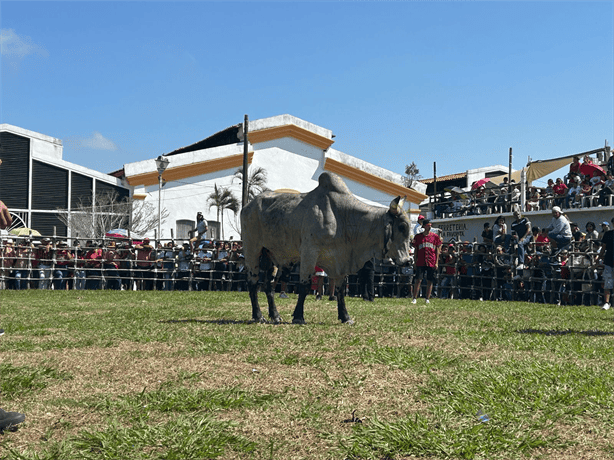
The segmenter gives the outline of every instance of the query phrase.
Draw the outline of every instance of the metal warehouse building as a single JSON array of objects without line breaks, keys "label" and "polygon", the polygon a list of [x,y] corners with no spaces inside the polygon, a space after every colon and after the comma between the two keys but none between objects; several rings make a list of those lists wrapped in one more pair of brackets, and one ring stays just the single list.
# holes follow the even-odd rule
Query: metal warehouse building
[{"label": "metal warehouse building", "polygon": [[66,227],[58,217],[58,209],[73,211],[77,203],[93,203],[94,197],[101,192],[114,191],[122,198],[131,196],[129,188],[123,185],[121,179],[62,160],[63,145],[61,140],[25,129],[7,124],[0,124],[0,158],[2,162],[0,169],[0,196],[11,212],[14,222],[13,227],[20,226],[34,228],[44,235],[69,236]]}]

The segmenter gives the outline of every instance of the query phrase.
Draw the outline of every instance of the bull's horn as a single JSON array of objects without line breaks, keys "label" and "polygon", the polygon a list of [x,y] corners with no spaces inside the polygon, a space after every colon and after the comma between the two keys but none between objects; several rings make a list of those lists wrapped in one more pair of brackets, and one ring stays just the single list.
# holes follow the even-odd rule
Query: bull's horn
[{"label": "bull's horn", "polygon": [[390,204],[389,212],[393,215],[399,215],[403,208],[405,200],[406,197],[397,196]]}]

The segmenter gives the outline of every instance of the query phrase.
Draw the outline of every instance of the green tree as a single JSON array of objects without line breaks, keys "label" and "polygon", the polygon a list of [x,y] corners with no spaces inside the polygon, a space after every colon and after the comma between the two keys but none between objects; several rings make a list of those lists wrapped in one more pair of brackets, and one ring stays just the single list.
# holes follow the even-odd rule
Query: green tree
[{"label": "green tree", "polygon": [[419,174],[419,170],[414,161],[410,165],[406,165],[405,170],[405,176],[404,180],[407,187],[410,187],[413,181],[416,180],[420,179],[423,177]]},{"label": "green tree", "polygon": [[[248,169],[249,175],[248,173],[247,194],[247,202],[249,202],[258,195],[263,192],[269,190],[267,186],[267,171],[263,168],[258,166],[254,166]],[[241,167],[235,171],[232,181],[238,180],[243,184],[243,168]]]},{"label": "green tree", "polygon": [[218,188],[217,184],[214,184],[214,192],[208,196],[207,201],[209,208],[213,207],[217,207],[217,219],[221,224],[221,238],[224,239],[224,211],[227,210],[233,211],[235,215],[239,212],[240,206],[240,202],[229,188],[223,187]]}]

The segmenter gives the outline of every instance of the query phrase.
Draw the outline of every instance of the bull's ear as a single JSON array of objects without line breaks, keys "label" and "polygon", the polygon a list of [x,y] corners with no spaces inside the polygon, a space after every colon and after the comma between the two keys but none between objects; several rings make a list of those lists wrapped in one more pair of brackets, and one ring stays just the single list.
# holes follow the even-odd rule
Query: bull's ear
[{"label": "bull's ear", "polygon": [[395,216],[399,215],[402,212],[405,200],[406,197],[397,196],[392,202],[391,202],[389,210],[390,213]]}]

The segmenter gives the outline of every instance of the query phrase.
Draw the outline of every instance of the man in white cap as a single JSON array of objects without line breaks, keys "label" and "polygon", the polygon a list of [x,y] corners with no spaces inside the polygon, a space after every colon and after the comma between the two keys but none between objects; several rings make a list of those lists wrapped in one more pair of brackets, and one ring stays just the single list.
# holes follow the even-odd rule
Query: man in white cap
[{"label": "man in white cap", "polygon": [[417,224],[414,227],[413,232],[413,236],[415,236],[424,231],[422,224],[425,218],[425,216],[421,215],[419,215],[417,220]]},{"label": "man in white cap", "polygon": [[572,233],[569,220],[563,215],[560,207],[554,206],[552,209],[552,217],[551,224],[547,227],[545,229],[550,240],[555,242],[557,246],[557,251],[560,251],[570,244],[572,237]]}]

